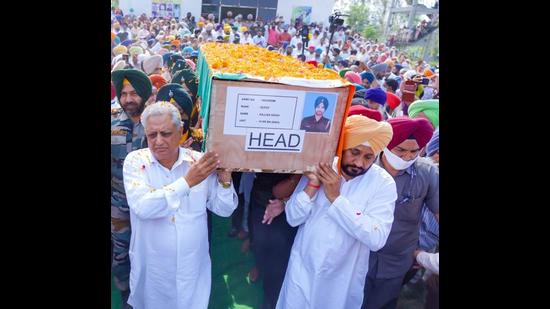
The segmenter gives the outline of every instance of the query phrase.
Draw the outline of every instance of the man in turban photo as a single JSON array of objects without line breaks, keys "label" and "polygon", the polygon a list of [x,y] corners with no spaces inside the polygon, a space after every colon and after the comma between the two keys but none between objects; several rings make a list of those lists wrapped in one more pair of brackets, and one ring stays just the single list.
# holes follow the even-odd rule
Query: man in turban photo
[{"label": "man in turban photo", "polygon": [[314,105],[314,115],[307,117],[303,118],[301,125],[300,130],[304,130],[307,132],[329,132],[330,128],[331,120],[323,116],[329,105],[328,99],[324,96],[320,96],[315,99]]}]

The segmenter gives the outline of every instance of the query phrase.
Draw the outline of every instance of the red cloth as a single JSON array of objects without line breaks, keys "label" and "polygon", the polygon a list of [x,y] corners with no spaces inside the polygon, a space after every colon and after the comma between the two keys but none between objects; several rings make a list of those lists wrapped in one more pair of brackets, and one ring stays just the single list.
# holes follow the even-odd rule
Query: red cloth
[{"label": "red cloth", "polygon": [[290,42],[292,38],[290,34],[287,32],[281,32],[283,33],[279,33],[278,38],[278,44],[282,46],[283,42]]},{"label": "red cloth", "polygon": [[306,61],[306,63],[313,65],[315,67],[317,67],[318,63],[318,62],[314,60],[309,60],[311,61]]},{"label": "red cloth", "polygon": [[392,93],[388,92],[386,92],[387,97],[386,99],[386,103],[390,106],[391,110],[392,110],[399,106],[401,102],[401,99],[396,95]]},{"label": "red cloth", "polygon": [[351,71],[347,71],[344,76],[347,80],[351,82],[352,83],[359,84],[363,83],[361,81],[361,77],[358,73]]},{"label": "red cloth", "polygon": [[354,105],[349,108],[348,112],[348,116],[355,115],[361,115],[377,121],[379,122],[382,121],[382,116],[380,112],[379,111],[367,108],[361,105]]},{"label": "red cloth", "polygon": [[152,84],[155,88],[159,89],[166,84],[167,84],[167,82],[161,75],[157,74],[152,74],[154,75],[149,76],[149,78]]},{"label": "red cloth", "polygon": [[412,136],[417,142],[420,148],[423,148],[430,140],[433,134],[433,129],[429,121],[423,118],[418,118],[412,119],[408,117],[396,117],[388,120],[393,130],[393,135],[392,139],[387,147],[390,151],[395,147],[411,137]]},{"label": "red cloth", "polygon": [[277,40],[278,38],[278,31],[270,28],[269,30],[268,28],[268,44],[274,47],[276,47],[278,44]]}]

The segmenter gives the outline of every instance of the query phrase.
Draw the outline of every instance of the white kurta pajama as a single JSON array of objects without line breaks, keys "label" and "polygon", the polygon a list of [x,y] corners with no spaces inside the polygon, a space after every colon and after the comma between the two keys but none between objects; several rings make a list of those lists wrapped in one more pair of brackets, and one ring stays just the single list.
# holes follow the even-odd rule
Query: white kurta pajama
[{"label": "white kurta pajama", "polygon": [[331,204],[326,197],[322,185],[312,200],[303,190],[309,180],[304,175],[286,206],[285,211],[288,223],[292,226],[300,226],[295,239],[284,281],[277,304],[278,309],[298,308],[302,309],[311,308],[352,309],[361,307],[370,251],[376,251],[383,247],[389,235],[393,221],[394,205],[397,196],[395,182],[389,174],[377,165],[373,165],[365,174],[346,181],[341,177],[340,196]]},{"label": "white kurta pajama", "polygon": [[190,167],[186,159],[192,151],[180,147],[180,156],[170,171],[162,166],[153,156],[149,149],[145,148],[130,153],[125,160],[123,171],[124,183],[129,206],[132,231],[129,253],[131,266],[130,281],[130,295],[128,303],[136,309],[208,308],[211,284],[211,263],[209,251],[206,208],[221,216],[229,217],[238,204],[237,196],[232,186],[226,190],[218,181],[216,174],[211,175],[203,181],[190,189],[184,178]]}]

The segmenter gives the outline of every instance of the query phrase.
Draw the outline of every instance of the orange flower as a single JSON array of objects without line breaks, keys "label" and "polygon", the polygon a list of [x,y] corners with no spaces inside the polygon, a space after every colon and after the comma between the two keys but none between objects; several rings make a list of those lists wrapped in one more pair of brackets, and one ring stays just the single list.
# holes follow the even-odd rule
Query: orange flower
[{"label": "orange flower", "polygon": [[223,73],[244,73],[248,75],[263,77],[266,80],[271,80],[283,77],[292,77],[317,80],[340,80],[346,82],[334,71],[316,67],[298,60],[289,56],[281,55],[253,45],[226,44],[218,43],[207,43],[202,46],[201,49],[211,70]]}]

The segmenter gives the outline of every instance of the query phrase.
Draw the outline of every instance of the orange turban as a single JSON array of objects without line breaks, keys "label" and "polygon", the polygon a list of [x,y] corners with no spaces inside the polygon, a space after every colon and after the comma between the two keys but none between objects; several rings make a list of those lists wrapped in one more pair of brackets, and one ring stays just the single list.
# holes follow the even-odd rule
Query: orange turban
[{"label": "orange turban", "polygon": [[376,154],[380,153],[388,144],[391,141],[393,133],[391,125],[386,122],[379,122],[361,115],[354,115],[347,117],[344,129],[344,140],[343,149],[349,149],[365,143],[368,143],[374,152]]},{"label": "orange turban", "polygon": [[424,74],[423,75],[427,77],[430,77],[434,75],[434,72],[432,71],[428,68],[427,67],[424,71]]},{"label": "orange turban", "polygon": [[181,45],[181,41],[179,40],[173,40],[172,42],[171,40],[171,45],[173,45],[177,47],[180,47]]},{"label": "orange turban", "polygon": [[154,75],[149,76],[149,78],[153,86],[155,86],[155,88],[159,89],[166,84],[167,84],[167,81],[161,75],[157,74],[152,74]]}]

